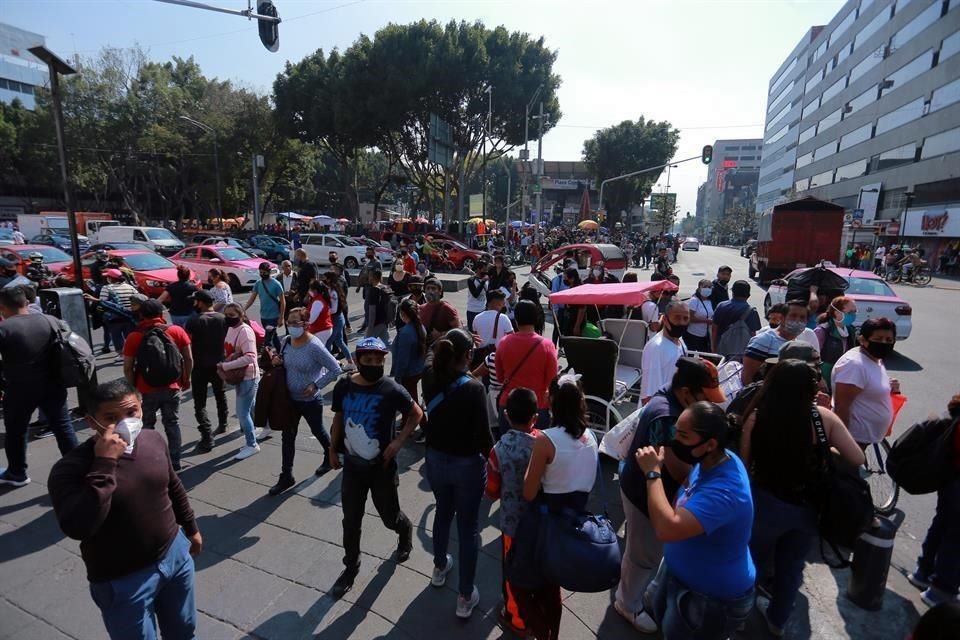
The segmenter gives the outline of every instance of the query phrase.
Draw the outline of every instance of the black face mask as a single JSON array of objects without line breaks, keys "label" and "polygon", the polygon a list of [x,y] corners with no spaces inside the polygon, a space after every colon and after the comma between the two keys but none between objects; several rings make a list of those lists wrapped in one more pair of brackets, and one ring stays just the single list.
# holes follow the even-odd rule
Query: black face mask
[{"label": "black face mask", "polygon": [[384,365],[367,365],[358,363],[357,368],[358,372],[367,382],[374,383],[380,380],[384,374]]},{"label": "black face mask", "polygon": [[892,343],[885,343],[868,341],[866,347],[867,352],[874,357],[882,360],[888,358],[894,350],[895,345]]},{"label": "black face mask", "polygon": [[260,275],[261,279],[266,280],[270,278],[270,273],[268,272],[261,272]]},{"label": "black face mask", "polygon": [[667,329],[668,334],[674,338],[680,338],[684,336],[689,325],[677,325],[671,324]]},{"label": "black face mask", "polygon": [[687,445],[674,438],[669,445],[678,459],[686,464],[693,465],[702,461],[707,456],[705,454],[699,456],[693,455],[693,450],[706,442],[706,440],[702,440],[694,445]]},{"label": "black face mask", "polygon": [[225,325],[228,327],[238,327],[242,320],[238,317],[225,317]]},{"label": "black face mask", "polygon": [[195,312],[199,314],[204,312],[203,311],[199,305],[194,305],[193,308]]}]

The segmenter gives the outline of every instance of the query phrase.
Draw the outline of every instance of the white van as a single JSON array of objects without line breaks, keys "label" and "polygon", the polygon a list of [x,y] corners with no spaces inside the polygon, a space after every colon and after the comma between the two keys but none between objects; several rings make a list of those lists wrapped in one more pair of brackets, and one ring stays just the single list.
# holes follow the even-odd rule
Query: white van
[{"label": "white van", "polygon": [[184,243],[175,235],[167,229],[159,227],[135,226],[106,226],[99,229],[94,238],[91,239],[92,244],[97,244],[115,242],[136,242],[144,245],[151,250],[161,255],[173,255],[185,247]]}]

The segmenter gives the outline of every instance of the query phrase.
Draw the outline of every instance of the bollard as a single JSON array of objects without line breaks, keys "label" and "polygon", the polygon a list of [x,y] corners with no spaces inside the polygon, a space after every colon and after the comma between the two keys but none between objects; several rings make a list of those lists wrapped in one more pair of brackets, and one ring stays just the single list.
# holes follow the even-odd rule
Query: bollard
[{"label": "bollard", "polygon": [[889,570],[897,527],[893,522],[878,515],[875,520],[878,524],[860,536],[855,543],[850,577],[847,590],[847,598],[862,608],[868,610],[877,610],[881,608]]}]

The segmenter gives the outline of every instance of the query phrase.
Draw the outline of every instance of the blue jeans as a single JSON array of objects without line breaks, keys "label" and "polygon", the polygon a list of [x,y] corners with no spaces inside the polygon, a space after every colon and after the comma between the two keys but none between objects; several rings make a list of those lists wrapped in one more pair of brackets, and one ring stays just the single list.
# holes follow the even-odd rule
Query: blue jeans
[{"label": "blue jeans", "polygon": [[258,378],[245,379],[236,386],[236,412],[245,440],[247,446],[255,446],[256,442],[253,419],[256,397],[258,386]]},{"label": "blue jeans", "polygon": [[802,582],[805,561],[818,536],[817,512],[812,508],[784,502],[766,490],[754,488],[755,516],[750,544],[750,551],[758,567],[758,573],[762,573],[765,564],[768,573],[772,562],[773,576],[770,605],[767,612],[769,620],[778,627],[783,627],[789,618]]},{"label": "blue jeans", "polygon": [[109,347],[111,342],[117,353],[121,353],[127,336],[135,326],[127,322],[112,322],[105,323],[104,327],[110,340],[104,343],[105,348]]},{"label": "blue jeans", "polygon": [[646,609],[658,623],[664,640],[725,640],[734,635],[737,627],[746,620],[753,608],[755,591],[752,586],[746,593],[727,600],[712,598],[689,589],[669,572],[666,561],[662,561],[658,572],[645,596],[647,603]]},{"label": "blue jeans", "polygon": [[189,319],[193,317],[193,314],[181,315],[175,315],[171,313],[170,316],[171,324],[183,328],[185,327]]},{"label": "blue jeans", "polygon": [[937,492],[937,503],[936,512],[922,546],[922,552],[918,562],[918,572],[928,578],[932,577],[931,585],[951,595],[957,594],[960,583],[960,480],[954,480]]},{"label": "blue jeans", "polygon": [[486,481],[486,462],[482,455],[467,457],[455,456],[428,448],[426,452],[426,468],[427,478],[436,499],[436,507],[433,528],[433,542],[434,564],[437,568],[445,566],[451,524],[456,514],[459,548],[458,552],[459,572],[458,593],[468,599],[473,592],[480,542],[478,522],[480,505]]},{"label": "blue jeans", "polygon": [[9,474],[19,479],[27,476],[27,437],[28,425],[35,410],[39,408],[49,427],[54,434],[61,454],[66,454],[79,444],[68,414],[67,405],[67,391],[60,384],[45,378],[30,380],[22,380],[12,383],[8,380],[3,399],[3,411],[6,432],[4,442]]},{"label": "blue jeans", "polygon": [[323,448],[324,460],[327,459],[331,443],[329,435],[323,424],[323,407],[322,402],[320,398],[309,401],[301,401],[293,400],[292,403],[298,415],[294,417],[296,422],[290,425],[282,431],[281,455],[282,459],[282,473],[291,474],[296,449],[295,444],[299,426],[299,415],[305,418],[311,431]]},{"label": "blue jeans", "polygon": [[332,334],[326,345],[331,352],[335,346],[344,356],[348,363],[352,364],[353,360],[345,339],[345,317],[343,313],[338,313],[332,316],[333,325]]},{"label": "blue jeans", "polygon": [[158,638],[157,624],[163,640],[192,640],[195,636],[197,621],[194,580],[194,562],[189,553],[190,543],[182,531],[178,531],[170,548],[161,560],[138,571],[107,582],[89,584],[91,596],[101,612],[108,634],[112,640],[154,640]]}]

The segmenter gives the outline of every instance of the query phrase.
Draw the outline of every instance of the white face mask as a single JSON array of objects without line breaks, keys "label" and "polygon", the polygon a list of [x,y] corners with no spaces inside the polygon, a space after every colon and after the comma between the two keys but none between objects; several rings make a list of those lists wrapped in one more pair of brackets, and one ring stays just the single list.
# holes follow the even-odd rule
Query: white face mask
[{"label": "white face mask", "polygon": [[[134,446],[136,440],[143,428],[143,424],[141,419],[137,417],[129,417],[117,422],[114,431],[128,446],[124,449],[126,454],[132,453]],[[91,417],[94,423],[106,430],[104,426]]]},{"label": "white face mask", "polygon": [[708,287],[702,287],[704,288],[700,288],[700,295],[705,298],[710,297],[712,293],[712,288]]}]

